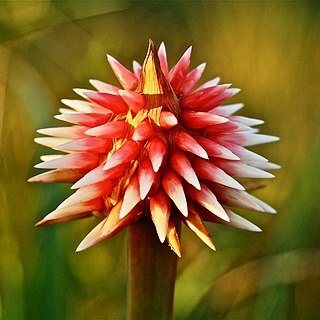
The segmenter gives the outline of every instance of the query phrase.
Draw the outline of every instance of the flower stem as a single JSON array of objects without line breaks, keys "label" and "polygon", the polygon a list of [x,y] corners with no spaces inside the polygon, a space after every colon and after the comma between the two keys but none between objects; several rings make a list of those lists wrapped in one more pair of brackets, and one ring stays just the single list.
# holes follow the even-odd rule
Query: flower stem
[{"label": "flower stem", "polygon": [[170,320],[173,316],[173,301],[177,264],[177,257],[174,252],[169,249],[166,243],[161,243],[158,237],[154,226],[150,219],[142,219],[129,227],[128,262],[128,275],[129,279],[128,284],[128,320],[145,320],[149,319],[156,320]]}]

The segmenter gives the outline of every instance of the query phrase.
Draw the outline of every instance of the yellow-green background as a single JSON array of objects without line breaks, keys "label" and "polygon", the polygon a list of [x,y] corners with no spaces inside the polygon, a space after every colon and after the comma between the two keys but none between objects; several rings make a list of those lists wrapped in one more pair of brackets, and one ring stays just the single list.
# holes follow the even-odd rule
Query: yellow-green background
[{"label": "yellow-green background", "polygon": [[215,254],[188,230],[182,230],[182,258],[179,262],[175,301],[175,319],[254,319],[258,320],[297,319],[319,319],[320,269],[319,230],[320,148],[319,78],[320,70],[320,8],[316,2],[204,1],[122,1],[0,1],[0,276],[0,319],[126,319],[126,232],[81,253],[75,253],[76,246],[94,225],[96,221],[86,220],[36,230],[34,223],[57,206],[70,192],[67,185],[32,185],[26,183],[27,178],[39,172],[33,166],[42,154],[51,152],[34,144],[35,129],[61,124],[53,118],[61,106],[60,98],[76,98],[72,87],[90,88],[88,79],[94,78],[117,83],[106,62],[105,54],[110,53],[130,68],[133,59],[143,61],[149,37],[157,43],[166,42],[170,66],[175,62],[189,45],[193,45],[192,66],[207,61],[204,81],[219,75],[225,83],[232,83],[243,90],[232,101],[243,101],[247,105],[240,114],[265,119],[262,132],[281,136],[280,142],[253,148],[283,166],[273,181],[261,181],[268,186],[256,194],[279,210],[277,215],[243,212],[263,229],[264,233],[250,233],[216,225],[210,225],[217,248]]}]

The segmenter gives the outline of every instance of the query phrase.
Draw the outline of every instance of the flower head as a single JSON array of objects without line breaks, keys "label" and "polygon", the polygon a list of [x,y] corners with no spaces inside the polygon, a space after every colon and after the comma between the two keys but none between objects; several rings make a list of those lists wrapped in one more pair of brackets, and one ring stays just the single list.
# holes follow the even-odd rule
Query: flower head
[{"label": "flower head", "polygon": [[83,250],[102,240],[110,237],[141,218],[151,218],[161,242],[167,241],[171,248],[180,256],[180,246],[174,220],[178,218],[210,247],[216,249],[203,221],[221,223],[253,231],[261,231],[258,227],[233,212],[231,208],[237,207],[257,211],[274,213],[274,209],[247,192],[259,186],[245,181],[239,182],[233,177],[254,178],[270,178],[274,176],[267,171],[279,167],[244,147],[278,140],[277,137],[259,134],[256,128],[262,121],[233,114],[244,106],[240,103],[221,106],[223,102],[237,93],[240,89],[232,89],[229,84],[218,85],[220,79],[216,78],[196,87],[205,68],[204,63],[189,72],[191,48],[187,50],[172,69],[168,68],[165,46],[161,44],[159,50],[155,49],[151,40],[143,66],[134,61],[132,73],[112,57],[108,55],[108,61],[122,88],[95,80],[89,81],[97,90],[74,89],[85,100],[61,100],[68,108],[60,108],[61,114],[55,117],[73,125],[69,126],[43,129],[37,132],[50,137],[35,138],[36,142],[60,151],[65,154],[42,156],[43,162],[34,167],[53,170],[34,176],[30,181],[43,182],[69,182],[76,191],[53,211],[43,218],[37,225],[48,225],[93,216],[103,219],[81,243],[77,250]]}]

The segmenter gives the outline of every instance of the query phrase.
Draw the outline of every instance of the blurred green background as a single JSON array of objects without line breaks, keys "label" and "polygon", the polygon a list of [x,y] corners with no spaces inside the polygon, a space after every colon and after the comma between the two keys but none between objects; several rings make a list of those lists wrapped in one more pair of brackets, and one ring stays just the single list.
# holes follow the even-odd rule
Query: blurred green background
[{"label": "blurred green background", "polygon": [[255,193],[278,210],[278,216],[246,212],[242,213],[263,229],[264,233],[250,233],[216,225],[210,225],[218,251],[214,253],[189,231],[182,229],[182,244],[183,256],[179,263],[175,300],[175,319],[320,319],[319,183],[320,179],[320,102],[319,89],[320,59],[320,6],[315,2],[277,2],[138,1],[0,1],[0,139],[0,319],[126,319],[126,231],[82,253],[75,253],[76,246],[95,224],[94,220],[85,220],[47,228],[34,229],[34,223],[52,210],[70,193],[68,185],[30,185],[25,180],[40,171],[32,168],[42,154],[50,153],[48,149],[37,146],[33,141],[36,129],[61,124],[52,117],[58,113],[61,98],[75,98],[72,87],[90,88],[88,79],[98,79],[117,84],[104,55],[108,52],[130,68],[133,58],[142,63],[150,37],[158,44],[166,42],[170,66],[175,62],[189,45],[193,45],[192,67],[207,61],[203,82],[219,75],[224,83],[231,83],[243,90],[232,101],[243,101],[247,105],[240,114],[265,119],[261,132],[281,136],[280,142],[253,149],[283,166],[274,180],[266,181],[267,187]]}]

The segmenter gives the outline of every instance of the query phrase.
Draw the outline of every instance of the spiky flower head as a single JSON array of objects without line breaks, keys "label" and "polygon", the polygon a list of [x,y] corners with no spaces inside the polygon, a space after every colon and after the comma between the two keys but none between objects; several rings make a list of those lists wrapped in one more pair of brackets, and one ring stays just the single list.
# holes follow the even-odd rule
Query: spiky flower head
[{"label": "spiky flower head", "polygon": [[56,118],[72,124],[71,126],[41,129],[37,131],[50,137],[35,138],[35,142],[65,153],[60,155],[47,155],[42,157],[43,162],[34,167],[45,169],[54,169],[30,178],[31,182],[67,182],[73,184],[71,188],[77,190],[53,211],[43,218],[37,225],[48,225],[93,216],[103,219],[80,244],[77,250],[82,250],[116,234],[127,226],[143,218],[152,219],[161,243],[166,240],[177,255],[181,256],[179,240],[175,225],[178,218],[211,248],[215,249],[212,239],[203,222],[207,221],[225,224],[253,231],[261,230],[232,211],[236,207],[257,211],[274,213],[274,209],[247,192],[257,187],[252,182],[238,181],[233,177],[248,178],[270,178],[274,176],[267,171],[278,167],[245,147],[277,140],[277,137],[259,134],[255,127],[264,121],[234,115],[244,104],[220,105],[240,90],[231,88],[229,84],[218,85],[220,79],[216,78],[196,87],[205,68],[204,63],[189,72],[191,48],[187,50],[172,69],[168,69],[165,46],[161,44],[158,51],[150,40],[148,51],[142,66],[135,61],[132,73],[112,57],[108,56],[109,63],[122,88],[95,80],[90,81],[96,90],[74,89],[85,100],[61,100],[68,108],[62,108]]}]

